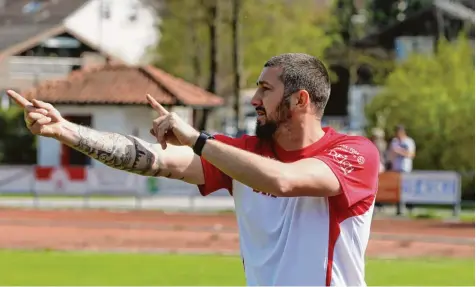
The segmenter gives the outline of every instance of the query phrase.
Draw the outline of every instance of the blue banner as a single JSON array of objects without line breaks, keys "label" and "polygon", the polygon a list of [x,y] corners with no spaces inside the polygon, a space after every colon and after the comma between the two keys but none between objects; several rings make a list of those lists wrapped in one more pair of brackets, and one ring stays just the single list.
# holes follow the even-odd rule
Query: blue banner
[{"label": "blue banner", "polygon": [[401,197],[401,201],[407,203],[430,204],[458,204],[461,200],[461,178],[458,173],[449,171],[415,171],[417,172],[406,173],[402,174]]}]

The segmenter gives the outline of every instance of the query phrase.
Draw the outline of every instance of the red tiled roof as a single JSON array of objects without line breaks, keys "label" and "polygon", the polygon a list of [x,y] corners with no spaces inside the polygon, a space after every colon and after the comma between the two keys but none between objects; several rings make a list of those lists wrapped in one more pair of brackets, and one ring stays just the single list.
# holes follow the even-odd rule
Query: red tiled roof
[{"label": "red tiled roof", "polygon": [[[175,77],[163,71],[152,66],[148,66],[143,69],[159,82],[161,83],[164,88],[177,97],[180,102],[187,102],[188,105],[204,105],[204,104],[213,106],[222,105],[224,102],[222,98],[216,96],[201,88],[197,86],[187,82],[180,78]],[[192,97],[189,95],[195,95]]]},{"label": "red tiled roof", "polygon": [[209,107],[223,105],[223,99],[200,88],[173,76],[152,66],[138,67],[133,67],[120,64],[108,64],[103,66],[74,71],[65,79],[45,81],[38,86],[23,92],[26,98],[30,99],[34,98],[56,104],[147,104],[145,95],[150,94],[161,103],[167,105],[180,105],[178,104]]}]

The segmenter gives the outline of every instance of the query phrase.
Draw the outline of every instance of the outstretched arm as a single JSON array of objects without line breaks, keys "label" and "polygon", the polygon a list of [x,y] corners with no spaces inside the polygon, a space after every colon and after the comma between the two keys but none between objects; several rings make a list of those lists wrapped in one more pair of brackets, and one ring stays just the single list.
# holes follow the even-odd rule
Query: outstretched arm
[{"label": "outstretched arm", "polygon": [[29,101],[13,91],[8,91],[8,95],[25,111],[25,121],[29,130],[36,135],[54,138],[92,158],[101,162],[113,168],[147,176],[162,176],[182,180],[194,184],[204,184],[204,179],[202,165],[199,157],[193,153],[192,149],[186,146],[168,145],[166,149],[162,149],[159,144],[153,144],[132,136],[115,133],[98,131],[93,129],[72,123],[64,119],[60,114],[51,104],[35,100]]},{"label": "outstretched arm", "polygon": [[135,137],[116,133],[102,132],[86,127],[68,122],[65,122],[62,126],[62,130],[57,139],[63,143],[102,163],[111,167],[143,175],[155,176],[160,174],[160,166],[162,166],[160,155],[151,143],[145,142]]},{"label": "outstretched arm", "polygon": [[90,128],[68,122],[65,122],[62,127],[62,131],[57,139],[67,145],[104,164],[114,168],[146,176],[161,176],[169,178],[179,179],[194,184],[203,184],[203,173],[200,160],[189,147],[168,145],[167,149],[163,150],[159,144],[153,144],[145,141],[133,136],[115,133],[98,131]]}]

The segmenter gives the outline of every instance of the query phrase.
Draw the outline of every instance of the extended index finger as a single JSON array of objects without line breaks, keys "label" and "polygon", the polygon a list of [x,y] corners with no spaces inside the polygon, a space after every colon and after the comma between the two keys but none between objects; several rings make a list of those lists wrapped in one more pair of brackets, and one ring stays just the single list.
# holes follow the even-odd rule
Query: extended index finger
[{"label": "extended index finger", "polygon": [[8,90],[7,93],[7,95],[11,98],[19,105],[24,108],[27,106],[32,105],[32,103],[26,99],[16,92],[12,90]]},{"label": "extended index finger", "polygon": [[170,113],[156,100],[149,94],[146,95],[147,99],[152,108],[156,111],[161,115],[166,115]]}]

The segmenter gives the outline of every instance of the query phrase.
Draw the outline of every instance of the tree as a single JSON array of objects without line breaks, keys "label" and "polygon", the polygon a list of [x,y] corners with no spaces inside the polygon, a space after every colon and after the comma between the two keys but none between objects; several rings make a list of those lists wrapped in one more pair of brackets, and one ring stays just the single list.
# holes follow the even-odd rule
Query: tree
[{"label": "tree", "polygon": [[[218,36],[217,38],[219,5],[217,0],[197,0],[193,1],[181,0],[174,0],[172,1],[166,1],[164,9],[160,7],[156,9],[161,13],[162,21],[159,28],[161,32],[160,44],[156,51],[159,57],[155,64],[171,73],[181,77],[188,81],[200,86],[205,87],[210,93],[217,93],[217,46]],[[205,128],[207,120],[208,109],[195,110],[196,119],[195,126],[201,130]]]},{"label": "tree", "polygon": [[31,134],[25,126],[23,118],[23,111],[15,107],[12,107],[7,110],[0,110],[0,163],[5,164],[36,164],[36,156],[35,137],[31,135]]},{"label": "tree", "polygon": [[351,41],[359,38],[363,36],[365,31],[361,28],[365,28],[366,15],[360,15],[360,11],[358,11],[355,1],[343,0],[333,0],[331,7],[332,14],[335,15],[331,24],[332,29],[340,35],[340,40],[347,46]]},{"label": "tree", "polygon": [[407,127],[410,136],[414,138],[417,146],[415,165],[415,169],[470,171],[474,171],[474,156],[475,116],[474,77],[475,77],[473,48],[468,40],[462,36],[453,42],[442,40],[437,45],[436,53],[432,56],[415,54],[397,66],[387,79],[382,93],[374,98],[371,103],[367,106],[366,115],[369,122],[369,128],[375,126],[379,115],[386,115],[385,125],[386,134],[392,135],[394,125],[403,124]]},{"label": "tree", "polygon": [[378,30],[386,27],[398,21],[403,21],[407,17],[412,14],[419,11],[423,8],[427,7],[433,3],[433,0],[368,0],[367,5],[370,17],[369,18],[369,24]]},{"label": "tree", "polygon": [[242,25],[243,76],[246,86],[253,86],[260,73],[265,61],[275,55],[288,52],[298,52],[307,53],[322,58],[326,49],[335,41],[336,34],[327,34],[327,29],[331,16],[327,8],[317,5],[315,0],[296,0],[292,1],[280,0],[243,0],[241,17]]},{"label": "tree", "polygon": [[233,87],[234,105],[235,117],[235,124],[238,128],[238,130],[242,130],[240,117],[241,115],[240,95],[241,91],[241,72],[240,49],[239,35],[240,31],[240,16],[241,0],[232,0],[232,15],[231,19],[232,41],[232,54],[233,76],[234,80]]},{"label": "tree", "polygon": [[209,57],[210,43],[209,28],[207,24],[208,18],[208,11],[203,1],[195,0],[167,0],[163,2],[164,8],[158,10],[161,19],[159,26],[159,44],[152,52],[156,59],[154,63],[168,72],[200,86],[205,87],[211,82],[208,73],[210,65]]},{"label": "tree", "polygon": [[[326,33],[327,21],[330,17],[326,9],[318,6],[314,0],[296,0],[292,1],[282,0],[241,0],[240,7],[239,36],[242,64],[242,87],[254,85],[265,61],[274,55],[286,52],[305,52],[320,57],[324,56],[324,50],[329,47],[333,40],[332,36]],[[205,87],[210,72],[209,35],[206,24],[207,11],[206,7],[207,1],[193,0],[165,0],[165,10],[161,13],[160,35],[160,41],[154,52],[158,54],[157,65],[171,73]],[[217,94],[230,94],[233,87],[232,42],[232,24],[233,1],[229,0],[216,1],[218,5],[217,28],[217,54]]]}]

